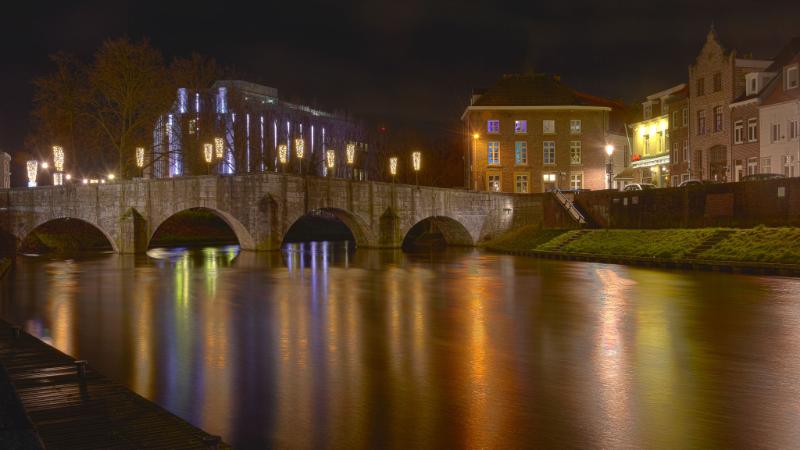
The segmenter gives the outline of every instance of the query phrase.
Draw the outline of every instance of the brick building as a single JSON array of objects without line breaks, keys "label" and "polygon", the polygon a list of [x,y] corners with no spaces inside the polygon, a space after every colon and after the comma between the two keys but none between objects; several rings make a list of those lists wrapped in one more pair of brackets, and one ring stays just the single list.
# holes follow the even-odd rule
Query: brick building
[{"label": "brick building", "polygon": [[688,86],[684,84],[682,89],[674,93],[668,97],[666,103],[668,108],[669,124],[670,169],[669,167],[670,179],[670,184],[677,187],[681,182],[691,179],[690,163],[689,128],[689,103]]},{"label": "brick building", "polygon": [[693,63],[689,67],[689,125],[691,156],[690,164],[692,177],[720,181],[727,181],[732,178],[731,169],[731,154],[730,150],[733,137],[730,116],[731,112],[730,105],[736,99],[745,93],[746,74],[753,72],[761,72],[770,65],[771,61],[739,57],[736,50],[728,50],[723,47],[713,27],[707,35],[706,42]]},{"label": "brick building", "polygon": [[760,172],[765,173],[776,173],[791,177],[800,177],[800,38],[795,38],[783,49],[766,72],[773,77],[762,92],[759,110],[759,120],[762,125],[760,132]]},{"label": "brick building", "polygon": [[606,144],[614,145],[615,151],[611,159],[614,173],[621,170],[627,149],[622,116],[623,104],[577,92],[562,83],[558,76],[543,74],[515,74],[504,76],[491,88],[473,94],[471,102],[462,115],[467,140],[465,156],[468,187],[472,189],[522,193],[543,192],[553,188],[568,189],[604,189],[608,185],[606,172],[609,159],[605,151]]}]

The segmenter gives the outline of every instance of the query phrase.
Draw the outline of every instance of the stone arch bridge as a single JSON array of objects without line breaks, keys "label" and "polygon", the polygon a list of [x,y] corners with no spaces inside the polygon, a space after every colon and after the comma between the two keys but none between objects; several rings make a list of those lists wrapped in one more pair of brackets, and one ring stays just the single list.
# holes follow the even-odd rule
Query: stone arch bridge
[{"label": "stone arch bridge", "polygon": [[349,227],[355,238],[357,246],[398,248],[411,227],[426,219],[434,220],[449,244],[472,245],[519,225],[542,222],[545,196],[479,192],[376,182],[358,182],[340,179],[263,173],[247,175],[182,177],[163,179],[137,179],[106,184],[74,185],[11,189],[0,192],[0,231],[14,249],[37,227],[53,220],[68,218],[85,221],[100,230],[108,239],[115,251],[122,253],[145,252],[158,226],[175,214],[191,208],[206,208],[224,220],[236,235],[243,250],[278,250],[288,229],[304,215],[319,210],[331,212]]}]

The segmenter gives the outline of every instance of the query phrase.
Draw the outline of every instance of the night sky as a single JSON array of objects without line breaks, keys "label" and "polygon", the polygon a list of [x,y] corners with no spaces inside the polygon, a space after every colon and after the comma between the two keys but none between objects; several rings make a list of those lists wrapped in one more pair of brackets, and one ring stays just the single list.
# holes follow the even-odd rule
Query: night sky
[{"label": "night sky", "polygon": [[632,101],[685,80],[687,67],[702,44],[713,21],[724,43],[761,57],[773,57],[792,36],[800,35],[800,1],[760,2],[751,1],[703,2],[580,2],[576,1],[505,3],[492,1],[440,2],[414,0],[312,3],[303,1],[263,2],[253,5],[225,1],[182,4],[165,0],[156,3],[99,1],[83,2],[16,2],[17,13],[6,8],[0,29],[0,51],[4,60],[0,72],[0,149],[11,152],[21,149],[29,124],[32,90],[31,79],[52,70],[47,55],[62,50],[88,59],[105,38],[126,36],[136,40],[146,38],[169,59],[196,51],[213,57],[255,81],[278,88],[282,97],[332,109],[346,109],[361,117],[410,124],[433,132],[454,133],[472,88],[487,86],[503,73],[530,71],[558,73],[567,84],[593,94]]}]

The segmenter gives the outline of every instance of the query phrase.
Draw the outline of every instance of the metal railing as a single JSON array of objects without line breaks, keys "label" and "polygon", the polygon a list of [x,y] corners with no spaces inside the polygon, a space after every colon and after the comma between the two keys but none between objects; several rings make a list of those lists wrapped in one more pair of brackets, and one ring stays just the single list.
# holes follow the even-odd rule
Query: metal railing
[{"label": "metal railing", "polygon": [[560,189],[556,188],[552,191],[560,204],[571,216],[575,221],[584,226],[587,222],[582,213],[577,209],[572,201],[568,199]]}]

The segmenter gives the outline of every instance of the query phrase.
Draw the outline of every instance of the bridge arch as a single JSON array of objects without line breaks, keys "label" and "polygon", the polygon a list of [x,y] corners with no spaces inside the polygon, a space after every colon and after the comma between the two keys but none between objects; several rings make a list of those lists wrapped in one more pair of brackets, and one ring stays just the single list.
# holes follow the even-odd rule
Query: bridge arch
[{"label": "bridge arch", "polygon": [[357,247],[375,247],[377,243],[377,238],[366,220],[351,212],[346,210],[337,208],[323,207],[301,214],[297,215],[288,221],[289,226],[286,228],[286,232],[281,238],[281,242],[283,243],[286,235],[295,224],[304,218],[316,213],[323,213],[330,214],[344,224],[350,231],[354,238]]},{"label": "bridge arch", "polygon": [[402,248],[408,248],[412,240],[419,236],[428,230],[434,228],[440,232],[443,238],[448,245],[463,246],[474,246],[475,242],[467,227],[457,219],[446,216],[430,216],[425,218],[418,220],[414,224],[403,230],[401,236],[403,235]]},{"label": "bridge arch", "polygon": [[154,237],[163,224],[172,218],[181,213],[194,210],[200,210],[210,212],[223,221],[230,229],[236,237],[242,250],[256,250],[255,241],[248,229],[237,219],[231,214],[216,208],[204,207],[192,207],[183,209],[176,211],[164,218],[156,225],[152,227],[147,240],[147,247],[149,249]]},{"label": "bridge arch", "polygon": [[109,247],[115,252],[119,252],[119,245],[115,238],[101,226],[90,220],[69,216],[60,216],[56,217],[51,217],[37,221],[35,224],[22,230],[15,238],[18,239],[16,243],[18,248],[31,238],[32,234],[36,231],[51,224],[55,224],[59,222],[75,221],[90,227],[99,232],[104,237],[107,242]]}]

